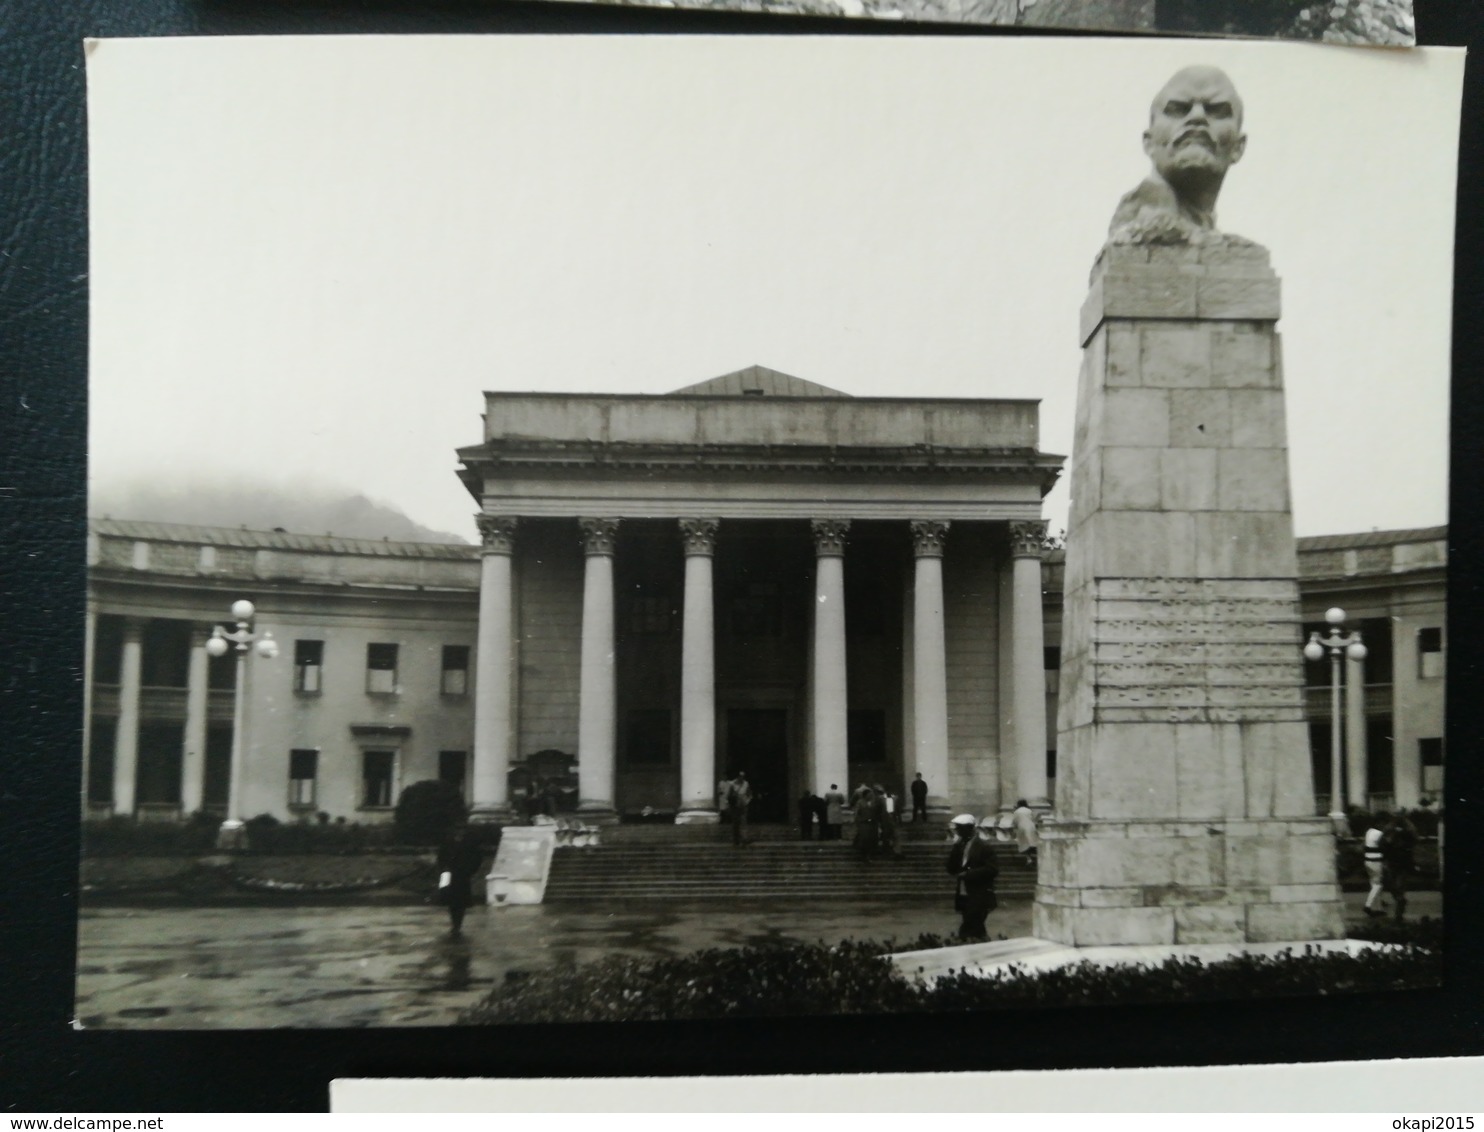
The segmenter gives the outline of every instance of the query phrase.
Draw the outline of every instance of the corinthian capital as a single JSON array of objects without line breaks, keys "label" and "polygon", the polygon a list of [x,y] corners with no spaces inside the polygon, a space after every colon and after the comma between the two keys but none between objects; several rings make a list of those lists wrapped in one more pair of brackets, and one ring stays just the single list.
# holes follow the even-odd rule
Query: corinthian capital
[{"label": "corinthian capital", "polygon": [[811,520],[811,527],[817,556],[843,556],[847,537],[850,526],[850,520],[832,519],[834,520]]},{"label": "corinthian capital", "polygon": [[679,527],[684,546],[684,552],[686,556],[698,555],[709,556],[714,553],[716,537],[720,522],[715,519],[679,519]]},{"label": "corinthian capital", "polygon": [[944,552],[944,544],[949,527],[948,521],[922,520],[915,520],[910,522],[915,557],[942,557]]},{"label": "corinthian capital", "polygon": [[612,556],[614,552],[619,520],[610,518],[584,518],[579,520],[584,552],[587,556],[605,555]]},{"label": "corinthian capital", "polygon": [[1017,557],[1043,557],[1046,547],[1046,539],[1048,524],[1046,520],[1025,520],[1008,523],[1012,556]]},{"label": "corinthian capital", "polygon": [[475,516],[482,543],[482,553],[512,555],[517,519],[510,517],[480,514]]}]

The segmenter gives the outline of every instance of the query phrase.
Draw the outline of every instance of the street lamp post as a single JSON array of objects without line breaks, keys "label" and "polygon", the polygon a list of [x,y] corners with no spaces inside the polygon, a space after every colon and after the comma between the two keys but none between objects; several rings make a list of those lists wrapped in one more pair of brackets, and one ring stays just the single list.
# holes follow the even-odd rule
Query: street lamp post
[{"label": "street lamp post", "polygon": [[243,775],[247,748],[245,737],[249,680],[249,661],[253,652],[267,660],[278,656],[278,647],[270,632],[254,633],[252,621],[257,609],[251,601],[242,598],[231,605],[231,614],[236,623],[235,631],[226,631],[218,624],[204,646],[210,657],[223,657],[234,647],[236,652],[235,691],[227,816],[221,828],[220,845],[228,848],[237,842],[243,825],[242,814]]},{"label": "street lamp post", "polygon": [[1331,662],[1331,701],[1330,818],[1337,834],[1343,835],[1348,833],[1342,749],[1342,732],[1344,721],[1342,710],[1341,671],[1343,657],[1358,662],[1365,660],[1367,652],[1359,630],[1346,634],[1343,629],[1346,613],[1338,607],[1326,610],[1325,619],[1329,626],[1328,636],[1323,636],[1317,631],[1312,632],[1303,649],[1304,656],[1313,663],[1322,660],[1327,653]]}]

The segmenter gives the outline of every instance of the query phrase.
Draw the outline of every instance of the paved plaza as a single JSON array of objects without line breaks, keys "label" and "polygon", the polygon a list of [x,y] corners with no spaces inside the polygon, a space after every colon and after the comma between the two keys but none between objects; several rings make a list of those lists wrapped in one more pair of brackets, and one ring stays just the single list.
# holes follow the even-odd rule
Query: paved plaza
[{"label": "paved plaza", "polygon": [[[582,965],[615,954],[660,958],[712,947],[732,948],[788,940],[894,939],[908,945],[924,932],[947,934],[957,925],[949,896],[928,901],[796,903],[773,900],[741,904],[630,903],[619,907],[552,905],[470,909],[462,940],[449,940],[443,910],[430,906],[365,907],[83,908],[80,919],[76,1020],[84,1028],[180,1029],[447,1025],[510,973]],[[989,918],[992,935],[1013,937],[1030,934],[1030,899],[1010,898]],[[1416,893],[1410,911],[1419,916],[1441,914],[1438,893]],[[1346,905],[1352,923],[1361,921],[1359,894],[1349,894]]]}]

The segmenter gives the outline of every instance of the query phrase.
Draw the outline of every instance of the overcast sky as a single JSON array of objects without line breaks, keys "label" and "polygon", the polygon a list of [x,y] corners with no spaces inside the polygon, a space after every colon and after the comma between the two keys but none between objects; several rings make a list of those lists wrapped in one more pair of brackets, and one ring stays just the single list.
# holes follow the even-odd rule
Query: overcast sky
[{"label": "overcast sky", "polygon": [[[1226,67],[1246,102],[1249,146],[1219,202],[1219,226],[1267,244],[1284,285],[1283,330],[1296,527],[1301,535],[1445,523],[1453,201],[1462,54],[1220,41],[746,37],[262,37],[102,42],[89,53],[92,269],[91,472],[95,483],[249,481],[361,491],[427,525],[473,537],[474,502],[455,477],[454,448],[480,441],[483,389],[663,393],[755,362],[855,395],[1040,398],[1042,449],[1069,453],[1079,357],[1078,310],[1114,204],[1146,171],[1140,140],[1151,96],[1175,68],[1193,61]],[[1046,502],[1053,528],[1065,525],[1065,483]]]}]

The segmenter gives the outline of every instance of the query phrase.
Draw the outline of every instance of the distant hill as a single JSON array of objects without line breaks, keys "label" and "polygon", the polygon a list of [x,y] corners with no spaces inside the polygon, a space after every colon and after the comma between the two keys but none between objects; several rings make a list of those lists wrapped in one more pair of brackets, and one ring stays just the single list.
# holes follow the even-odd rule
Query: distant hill
[{"label": "distant hill", "polygon": [[192,485],[188,487],[163,487],[157,484],[97,485],[90,494],[88,509],[89,516],[270,530],[281,528],[292,533],[468,545],[469,539],[425,527],[393,508],[358,494],[347,496],[325,492],[246,484]]}]

